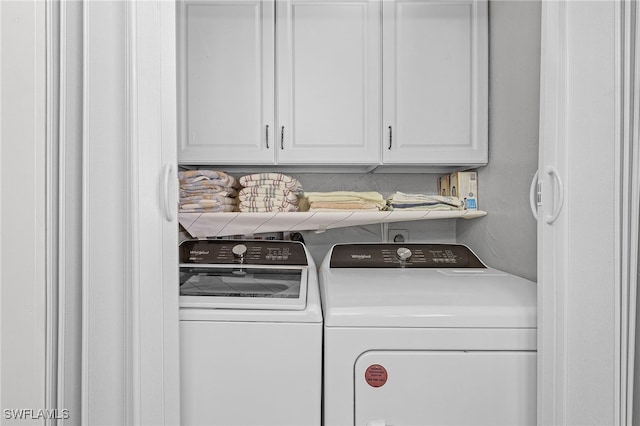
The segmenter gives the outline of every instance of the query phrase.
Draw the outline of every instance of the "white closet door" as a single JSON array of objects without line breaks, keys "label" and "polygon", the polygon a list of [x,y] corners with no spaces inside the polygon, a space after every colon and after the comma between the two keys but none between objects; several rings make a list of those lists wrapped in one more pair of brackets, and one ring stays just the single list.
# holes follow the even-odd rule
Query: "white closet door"
[{"label": "white closet door", "polygon": [[540,142],[538,190],[538,424],[622,425],[621,387],[627,379],[622,369],[621,333],[622,317],[626,304],[621,295],[622,282],[623,240],[628,237],[621,232],[623,183],[626,178],[622,172],[622,104],[623,88],[621,84],[621,2],[594,1],[590,2],[542,2],[542,35]]},{"label": "white closet door", "polygon": [[203,163],[232,164],[273,163],[273,145],[269,140],[273,135],[274,85],[274,1],[239,0],[235,1],[187,1],[179,3],[180,13],[179,17],[181,102],[180,119],[181,126],[178,148],[178,158],[181,163],[199,164]]},{"label": "white closet door", "polygon": [[178,306],[177,196],[175,54],[175,4],[159,0],[136,2],[84,2],[83,70],[84,74],[83,127],[82,260],[82,358],[81,411],[70,415],[70,422],[81,424],[124,424],[175,425],[180,423]]},{"label": "white closet door", "polygon": [[328,163],[359,164],[378,164],[380,153],[381,57],[380,34],[380,2],[375,0],[335,1],[317,1],[294,0],[277,2],[278,63],[278,107],[277,162],[289,164],[324,164]]},{"label": "white closet door", "polygon": [[383,56],[384,60],[383,159],[385,163],[423,164],[486,164],[488,160],[488,82],[487,1],[469,1],[398,0],[383,2]]}]

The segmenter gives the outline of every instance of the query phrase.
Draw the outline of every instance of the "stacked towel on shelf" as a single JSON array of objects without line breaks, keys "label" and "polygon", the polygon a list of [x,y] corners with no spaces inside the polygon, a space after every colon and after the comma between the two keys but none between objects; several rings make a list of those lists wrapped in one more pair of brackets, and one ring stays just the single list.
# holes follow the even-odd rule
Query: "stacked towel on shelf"
[{"label": "stacked towel on shelf", "polygon": [[259,173],[244,176],[239,179],[240,185],[244,187],[239,193],[239,210],[242,212],[285,212],[298,211],[300,208],[299,197],[303,192],[302,186],[298,180],[292,177],[279,173]]},{"label": "stacked towel on shelf", "polygon": [[186,213],[225,212],[231,212],[237,210],[237,194],[238,181],[233,177],[221,171],[207,170],[195,170],[179,171],[178,175],[180,188],[180,193],[179,212]]},{"label": "stacked towel on shelf", "polygon": [[386,207],[386,202],[384,198],[380,193],[371,191],[367,192],[336,191],[330,192],[310,192],[305,194],[310,206],[310,211],[324,211],[347,210],[356,210],[375,211],[384,210]]},{"label": "stacked towel on shelf", "polygon": [[434,195],[416,194],[407,194],[398,191],[391,196],[388,201],[389,209],[394,210],[424,211],[433,210],[445,211],[448,210],[459,210],[463,209],[464,202],[455,197]]}]

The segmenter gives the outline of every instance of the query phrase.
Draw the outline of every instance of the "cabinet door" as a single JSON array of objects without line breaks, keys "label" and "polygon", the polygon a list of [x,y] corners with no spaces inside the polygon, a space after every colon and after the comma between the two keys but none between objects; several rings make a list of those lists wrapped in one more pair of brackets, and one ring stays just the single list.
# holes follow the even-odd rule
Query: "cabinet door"
[{"label": "cabinet door", "polygon": [[383,50],[384,64],[383,159],[384,163],[471,165],[486,164],[488,159],[488,87],[487,2],[469,0],[447,2],[426,0],[383,1]]},{"label": "cabinet door", "polygon": [[269,139],[273,136],[274,84],[274,1],[239,0],[234,2],[224,1],[186,1],[179,4],[180,98],[179,162],[184,163],[248,164],[273,162],[273,145]]},{"label": "cabinet door", "polygon": [[330,163],[363,164],[378,164],[380,155],[381,61],[380,2],[376,0],[326,1],[293,0],[277,2],[278,40],[278,134],[277,159],[280,164],[321,164]]}]

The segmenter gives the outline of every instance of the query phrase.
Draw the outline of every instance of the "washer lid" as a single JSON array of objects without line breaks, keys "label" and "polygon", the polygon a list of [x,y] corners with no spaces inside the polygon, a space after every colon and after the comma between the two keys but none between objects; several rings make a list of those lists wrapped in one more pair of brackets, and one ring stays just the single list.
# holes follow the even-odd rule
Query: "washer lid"
[{"label": "washer lid", "polygon": [[180,264],[180,307],[239,309],[269,309],[302,310],[306,307],[307,295],[308,267],[290,267],[222,265]]},{"label": "washer lid", "polygon": [[180,244],[180,274],[179,291],[181,308],[241,309],[304,310],[306,306],[309,265],[304,245],[297,242],[250,240],[186,240]]},{"label": "washer lid", "polygon": [[362,327],[422,327],[445,328],[536,328],[536,284],[522,278],[489,268],[467,269],[392,269],[330,268],[325,261],[320,271],[320,280],[323,308],[325,315],[325,325],[329,327],[355,326]]}]

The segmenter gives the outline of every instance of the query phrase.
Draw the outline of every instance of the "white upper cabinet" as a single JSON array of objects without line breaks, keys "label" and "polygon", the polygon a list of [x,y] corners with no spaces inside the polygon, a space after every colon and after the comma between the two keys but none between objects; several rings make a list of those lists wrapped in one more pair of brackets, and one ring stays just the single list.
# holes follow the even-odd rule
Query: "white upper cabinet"
[{"label": "white upper cabinet", "polygon": [[388,164],[473,165],[487,164],[488,159],[488,22],[486,1],[472,1],[397,0],[383,2],[383,56],[384,60],[383,83],[384,90],[383,125],[383,163]]},{"label": "white upper cabinet", "polygon": [[333,1],[294,0],[277,2],[277,82],[277,107],[278,131],[277,162],[285,164],[376,164],[380,163],[381,117],[381,36],[380,26],[381,4],[378,0]]},{"label": "white upper cabinet", "polygon": [[274,123],[274,54],[275,50],[274,39],[274,1],[249,0],[221,1],[186,1],[178,3],[179,81],[180,92],[178,157],[181,163],[267,164],[272,163],[274,158],[272,142]]},{"label": "white upper cabinet", "polygon": [[487,0],[265,0],[182,0],[178,4],[179,93],[180,97],[178,158],[182,164],[323,166],[330,165],[363,167],[367,170],[379,166],[413,166],[468,167],[486,164],[488,155],[487,34]]}]

